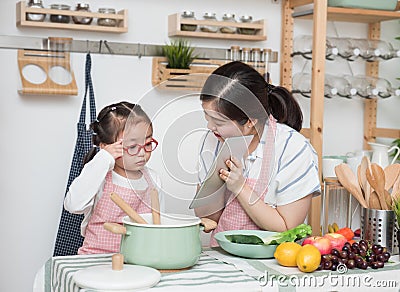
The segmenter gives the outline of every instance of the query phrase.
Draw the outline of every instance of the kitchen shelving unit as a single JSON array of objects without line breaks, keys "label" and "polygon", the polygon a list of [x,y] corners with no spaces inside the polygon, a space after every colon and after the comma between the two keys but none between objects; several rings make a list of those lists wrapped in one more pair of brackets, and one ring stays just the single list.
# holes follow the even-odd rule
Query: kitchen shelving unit
[{"label": "kitchen shelving unit", "polygon": [[[369,39],[380,39],[380,22],[389,20],[400,19],[400,12],[394,11],[372,10],[349,8],[328,7],[328,0],[282,0],[282,7],[281,76],[281,85],[291,89],[292,85],[292,61],[291,54],[293,50],[293,31],[295,18],[313,20],[313,39],[311,100],[310,119],[310,128],[302,131],[305,136],[309,138],[311,142],[318,154],[319,158],[320,172],[322,161],[323,127],[324,101],[324,86],[326,42],[326,33],[327,21],[363,22],[369,24]],[[368,149],[367,141],[374,141],[376,137],[395,138],[400,138],[400,130],[396,129],[378,128],[376,123],[377,101],[376,99],[365,100],[364,121],[364,147]],[[309,222],[312,226],[315,234],[319,233],[320,227],[320,212],[321,206],[320,197],[316,197],[313,201],[311,209],[309,213]],[[366,75],[378,77],[379,72],[379,66],[378,62],[367,62]],[[306,8],[302,12],[294,13],[294,8],[299,8],[301,7]],[[313,4],[312,10],[304,6]]]},{"label": "kitchen shelving unit", "polygon": [[[265,32],[265,27],[264,20],[259,20],[249,23],[218,21],[185,19],[181,17],[179,13],[169,15],[168,20],[168,33],[169,37],[193,37],[200,38],[223,39],[237,40],[250,41],[263,41],[267,39]],[[239,28],[248,28],[256,30],[254,35],[248,35],[236,33],[235,34],[223,33],[218,32],[212,33],[199,31],[199,27],[202,25],[216,26],[218,27],[227,26]],[[181,24],[196,25],[198,26],[197,31],[185,31],[181,30]]]},{"label": "kitchen shelving unit", "polygon": [[[78,30],[102,32],[117,33],[124,33],[128,31],[128,17],[126,9],[119,11],[115,14],[109,14],[88,12],[69,10],[62,10],[42,8],[35,8],[27,7],[25,1],[21,1],[16,4],[16,24],[20,27],[31,27],[46,28],[59,29]],[[50,15],[52,14],[85,17],[93,17],[93,21],[92,24],[88,25],[69,23],[58,23],[47,21],[40,22],[27,20],[26,15],[28,13],[34,13]],[[117,26],[113,27],[102,26],[96,25],[96,20],[99,18],[117,19]]]}]

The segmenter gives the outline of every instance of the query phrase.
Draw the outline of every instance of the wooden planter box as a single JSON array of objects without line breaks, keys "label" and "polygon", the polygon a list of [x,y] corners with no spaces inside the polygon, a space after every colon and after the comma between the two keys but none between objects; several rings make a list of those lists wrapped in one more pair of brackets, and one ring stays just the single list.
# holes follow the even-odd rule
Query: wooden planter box
[{"label": "wooden planter box", "polygon": [[[198,91],[200,92],[207,78],[214,70],[231,61],[225,60],[221,60],[209,59],[207,60],[195,59],[189,69],[177,69],[167,68],[167,58],[157,58],[153,58],[152,71],[152,85],[162,90],[175,90]],[[260,74],[264,74],[265,70],[264,66],[257,68]]]}]

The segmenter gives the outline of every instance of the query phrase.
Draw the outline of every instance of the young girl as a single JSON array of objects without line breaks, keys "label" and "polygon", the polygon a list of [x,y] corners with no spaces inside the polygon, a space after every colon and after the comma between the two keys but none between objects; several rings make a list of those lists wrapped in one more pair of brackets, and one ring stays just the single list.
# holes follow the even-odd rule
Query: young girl
[{"label": "young girl", "polygon": [[302,114],[298,103],[285,88],[268,84],[260,74],[250,66],[240,62],[232,62],[220,67],[207,79],[200,96],[209,131],[205,136],[200,149],[200,178],[204,179],[219,148],[226,138],[244,135],[255,135],[248,146],[248,152],[243,160],[239,157],[232,157],[226,161],[227,170],[223,169],[219,170],[220,178],[225,182],[227,190],[222,208],[216,209],[217,204],[196,208],[195,212],[199,216],[205,216],[218,222],[218,227],[213,231],[210,244],[214,247],[218,245],[213,236],[215,233],[227,230],[259,229],[273,231],[284,231],[304,222],[309,209],[312,197],[320,193],[320,182],[318,172],[318,159],[315,151],[306,138],[299,133],[302,125]]},{"label": "young girl", "polygon": [[[158,143],[153,137],[153,131],[152,124],[149,118],[139,105],[132,104],[128,102],[120,102],[105,107],[101,111],[96,120],[91,126],[93,130],[93,143],[96,147],[88,153],[85,159],[86,163],[80,175],[72,182],[64,202],[65,209],[72,213],[84,214],[84,219],[81,226],[81,232],[85,239],[82,247],[78,250],[78,254],[107,253],[119,252],[121,236],[105,230],[102,225],[106,222],[122,223],[122,219],[126,214],[109,198],[112,192],[116,193],[139,213],[151,213],[151,207],[150,190],[161,186],[159,178],[155,172],[145,166]],[[158,188],[161,212],[164,204],[162,194]],[[98,152],[96,148],[101,148]]]}]

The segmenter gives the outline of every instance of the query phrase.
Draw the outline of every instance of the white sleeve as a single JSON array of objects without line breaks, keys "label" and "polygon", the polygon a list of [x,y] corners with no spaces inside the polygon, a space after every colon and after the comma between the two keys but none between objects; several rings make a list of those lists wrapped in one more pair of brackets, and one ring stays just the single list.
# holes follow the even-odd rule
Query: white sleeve
[{"label": "white sleeve", "polygon": [[94,157],[94,158],[85,165],[81,173],[71,184],[64,201],[64,206],[67,211],[77,214],[87,213],[87,210],[93,206],[95,199],[97,193],[102,192],[101,186],[103,186],[105,178],[108,172],[113,169],[115,161],[111,154],[110,154],[105,150],[100,150]]},{"label": "white sleeve", "polygon": [[270,203],[277,205],[283,205],[291,203],[300,199],[310,194],[316,194],[320,193],[320,182],[318,172],[318,158],[316,152],[307,140],[302,136],[300,137],[288,137],[287,142],[285,144],[284,151],[277,157],[275,178],[272,179],[269,187],[268,194],[265,199]]}]

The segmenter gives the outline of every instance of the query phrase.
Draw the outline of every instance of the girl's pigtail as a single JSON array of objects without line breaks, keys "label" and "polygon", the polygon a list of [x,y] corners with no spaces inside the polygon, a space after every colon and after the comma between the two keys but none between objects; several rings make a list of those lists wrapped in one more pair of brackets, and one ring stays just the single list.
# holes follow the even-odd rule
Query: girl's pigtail
[{"label": "girl's pigtail", "polygon": [[90,126],[90,127],[92,130],[92,140],[93,146],[85,156],[84,159],[84,164],[85,164],[92,160],[99,150],[99,147],[100,143],[99,138],[97,132],[99,129],[99,121],[96,119]]}]

